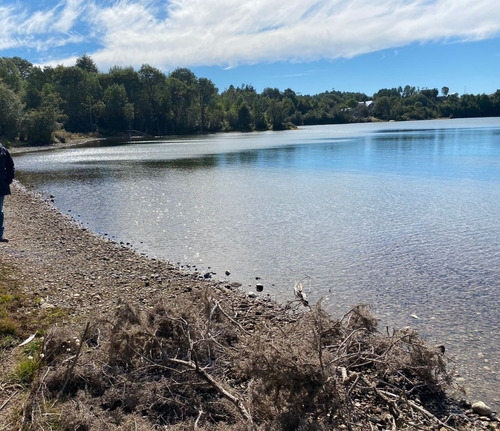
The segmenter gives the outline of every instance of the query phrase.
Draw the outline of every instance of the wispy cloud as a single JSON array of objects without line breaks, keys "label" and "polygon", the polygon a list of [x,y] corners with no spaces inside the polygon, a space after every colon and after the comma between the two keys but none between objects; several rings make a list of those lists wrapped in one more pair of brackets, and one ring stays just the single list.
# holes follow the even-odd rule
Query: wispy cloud
[{"label": "wispy cloud", "polygon": [[75,26],[79,18],[83,16],[86,8],[84,0],[67,0],[54,3],[52,7],[44,9],[26,9],[25,5],[21,6],[17,2],[5,7],[0,7],[0,50],[19,48],[35,49],[39,51],[46,51],[55,47],[78,43],[84,40],[84,35],[75,31]]},{"label": "wispy cloud", "polygon": [[[414,42],[478,40],[497,36],[500,32],[500,3],[496,0],[286,0],[133,0],[66,0],[53,3],[52,7],[42,10],[33,9],[27,12],[15,6],[0,7],[0,49],[27,47],[48,51],[55,46],[72,45],[72,53],[83,39],[95,47],[92,52],[86,49],[102,70],[112,65],[140,65],[146,63],[166,69],[182,66],[188,67],[218,65],[225,67],[263,62],[284,61],[310,61],[323,59],[349,58],[365,53],[404,46]],[[74,62],[74,57],[56,59],[59,63]]]}]

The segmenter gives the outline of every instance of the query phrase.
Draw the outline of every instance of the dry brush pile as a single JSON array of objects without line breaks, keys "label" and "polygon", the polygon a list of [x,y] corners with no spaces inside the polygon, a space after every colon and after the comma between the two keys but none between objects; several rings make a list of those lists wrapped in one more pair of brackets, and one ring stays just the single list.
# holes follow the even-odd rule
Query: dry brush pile
[{"label": "dry brush pile", "polygon": [[152,311],[138,312],[124,302],[113,319],[99,319],[76,331],[66,327],[53,328],[46,335],[42,352],[44,362],[22,411],[24,429],[103,430],[262,430],[378,430],[478,429],[446,393],[451,381],[442,350],[428,346],[409,328],[381,334],[367,306],[357,306],[340,320],[333,319],[319,307],[298,312],[294,303],[282,308],[271,304],[256,311],[253,306],[213,288],[197,289],[175,302],[159,304]]}]

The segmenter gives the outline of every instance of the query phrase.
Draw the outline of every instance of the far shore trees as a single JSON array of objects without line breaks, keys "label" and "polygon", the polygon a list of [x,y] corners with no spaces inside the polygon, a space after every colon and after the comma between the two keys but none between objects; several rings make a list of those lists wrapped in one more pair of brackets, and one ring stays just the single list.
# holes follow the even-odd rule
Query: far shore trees
[{"label": "far shore trees", "polygon": [[0,57],[0,136],[10,141],[17,139],[24,140],[31,144],[46,144],[52,141],[54,132],[61,129],[74,133],[99,133],[103,136],[138,133],[145,135],[164,135],[242,131],[281,130],[303,125],[328,124],[380,120],[414,120],[444,117],[500,116],[500,90],[491,95],[460,95],[451,92],[446,85],[439,89],[421,89],[408,85],[401,87],[380,90],[371,97],[365,94],[332,90],[315,95],[300,95],[291,89],[265,88],[260,94],[250,85],[232,86],[220,92],[210,79],[197,76],[188,68],[178,68],[167,74],[152,66],[145,64],[137,71],[130,67],[113,67],[107,72],[100,72],[90,55],[84,54],[75,61],[75,66],[38,67],[19,57]]}]

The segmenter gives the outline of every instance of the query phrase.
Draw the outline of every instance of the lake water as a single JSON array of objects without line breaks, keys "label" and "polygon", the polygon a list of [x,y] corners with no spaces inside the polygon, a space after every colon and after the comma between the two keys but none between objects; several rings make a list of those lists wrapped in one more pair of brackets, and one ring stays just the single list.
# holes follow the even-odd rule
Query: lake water
[{"label": "lake water", "polygon": [[254,291],[256,282],[264,284],[263,294],[281,301],[293,300],[293,285],[301,278],[312,304],[321,299],[323,306],[339,318],[357,303],[370,303],[382,326],[413,326],[431,343],[444,343],[450,356],[457,360],[471,398],[480,398],[500,409],[500,382],[500,119],[480,119],[341,125],[304,127],[294,131],[213,135],[95,146],[19,155],[15,159],[19,179],[47,195],[55,195],[55,205],[100,234],[125,242],[150,256],[218,273],[214,276],[225,280],[224,270],[230,270],[229,281],[242,282],[244,289]]}]

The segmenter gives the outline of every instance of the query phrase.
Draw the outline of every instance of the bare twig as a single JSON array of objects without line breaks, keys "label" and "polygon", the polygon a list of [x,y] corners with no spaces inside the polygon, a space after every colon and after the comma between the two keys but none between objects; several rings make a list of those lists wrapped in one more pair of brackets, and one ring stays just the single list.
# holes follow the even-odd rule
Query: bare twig
[{"label": "bare twig", "polygon": [[2,405],[1,407],[0,405],[0,411],[3,410],[13,397],[17,395],[19,391],[15,390],[17,391],[14,391],[11,395]]},{"label": "bare twig", "polygon": [[86,338],[87,333],[91,322],[87,322],[87,324],[82,336],[80,340],[80,345],[79,343],[78,349],[71,367],[69,367],[66,373],[66,376],[65,381],[62,387],[57,396],[57,400],[58,399],[62,396],[71,377],[82,349],[83,344]]},{"label": "bare twig", "polygon": [[198,415],[194,423],[194,427],[193,425],[194,431],[196,431],[198,428],[198,424],[203,414],[204,413],[202,408],[200,407]]},{"label": "bare twig", "polygon": [[218,308],[227,319],[234,324],[243,332],[247,335],[251,333],[245,329],[241,324],[229,316],[224,310],[221,306],[219,301],[216,301],[216,305]]},{"label": "bare twig", "polygon": [[424,408],[418,405],[414,402],[411,400],[406,400],[407,403],[412,407],[416,409],[432,420],[439,424],[440,426],[444,427],[449,430],[453,431],[457,431],[456,429],[450,426],[443,422],[438,418],[430,412]]},{"label": "bare twig", "polygon": [[200,368],[195,362],[191,361],[186,361],[178,359],[172,358],[167,358],[166,361],[172,363],[186,367],[191,369],[199,374],[215,389],[225,398],[235,405],[249,426],[250,430],[254,428],[252,418],[250,414],[243,404],[242,400],[238,397],[232,394],[222,386],[222,384],[214,379],[204,368]]},{"label": "bare twig", "polygon": [[[424,408],[420,406],[413,401],[405,397],[404,400],[409,406],[419,411],[425,415],[425,416],[434,421],[438,424],[447,429],[453,431],[457,431],[456,429],[450,426],[443,422],[433,414]],[[377,390],[377,393],[385,395],[389,397],[400,399],[401,397],[397,395],[387,391],[381,390]]]}]

